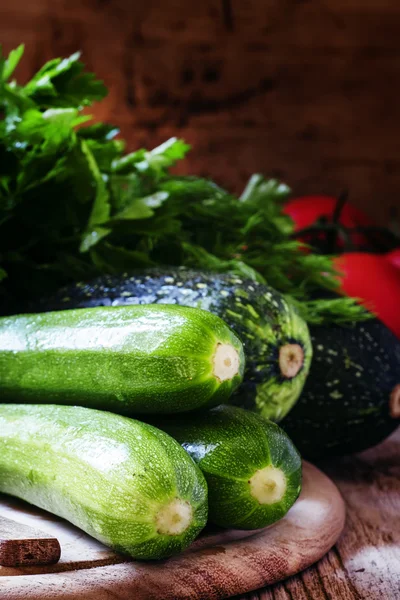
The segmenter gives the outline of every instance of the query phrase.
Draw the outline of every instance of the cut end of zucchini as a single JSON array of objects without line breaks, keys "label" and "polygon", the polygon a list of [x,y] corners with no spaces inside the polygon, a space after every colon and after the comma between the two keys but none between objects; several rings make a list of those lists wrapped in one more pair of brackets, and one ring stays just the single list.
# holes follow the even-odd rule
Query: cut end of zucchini
[{"label": "cut end of zucchini", "polygon": [[273,504],[280,501],[284,497],[287,486],[286,478],[282,470],[273,466],[269,466],[256,471],[249,481],[251,494],[260,504]]},{"label": "cut end of zucchini", "polygon": [[396,419],[400,418],[400,384],[399,384],[395,386],[395,387],[392,391],[390,397],[389,408],[390,406],[390,414],[392,418]]},{"label": "cut end of zucchini", "polygon": [[282,345],[279,351],[279,365],[281,373],[285,378],[289,379],[293,379],[299,372],[303,366],[304,362],[304,351],[301,345],[294,343],[289,344]]},{"label": "cut end of zucchini", "polygon": [[239,373],[240,361],[239,353],[237,351],[232,345],[219,343],[215,353],[213,362],[214,366],[213,373],[221,382],[232,379],[234,377]]},{"label": "cut end of zucchini", "polygon": [[160,534],[171,535],[180,535],[189,527],[193,519],[193,512],[192,507],[189,502],[176,498],[163,507],[158,513],[156,518],[158,531]]}]

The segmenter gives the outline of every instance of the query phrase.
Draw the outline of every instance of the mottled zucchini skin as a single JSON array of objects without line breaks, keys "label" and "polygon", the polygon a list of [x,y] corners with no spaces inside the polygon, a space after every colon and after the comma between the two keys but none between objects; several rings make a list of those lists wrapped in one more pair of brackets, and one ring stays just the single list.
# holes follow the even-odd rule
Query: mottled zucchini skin
[{"label": "mottled zucchini skin", "polygon": [[298,403],[281,424],[296,444],[303,456],[314,460],[329,456],[349,454],[363,450],[377,444],[394,431],[400,422],[400,342],[393,333],[378,320],[371,320],[345,327],[336,325],[310,327],[314,353],[310,374]]},{"label": "mottled zucchini skin", "polygon": [[[15,402],[74,404],[132,415],[147,413],[167,413],[182,412],[215,406],[227,400],[242,380],[244,361],[242,344],[237,337],[220,318],[209,312],[188,307],[150,305],[146,306],[121,306],[51,312],[0,318],[0,393],[2,401]],[[232,346],[238,360],[238,369],[233,377],[221,381],[214,373],[214,360],[218,347],[226,344]]]},{"label": "mottled zucchini skin", "polygon": [[[220,406],[198,416],[196,420],[182,417],[165,419],[157,421],[157,425],[177,440],[199,466],[205,476],[208,485],[209,503],[209,520],[220,526],[241,529],[255,529],[265,527],[282,518],[297,499],[301,488],[301,458],[293,443],[280,427],[258,415],[234,406]],[[249,481],[256,471],[269,466],[277,467],[284,473],[287,485],[285,493],[280,501],[269,504],[260,504],[251,494]]]},{"label": "mottled zucchini skin", "polygon": [[[234,275],[199,272],[182,269],[175,269],[168,272],[150,271],[139,274],[101,277],[88,283],[79,283],[63,289],[50,300],[46,299],[40,306],[40,310],[56,310],[69,308],[137,304],[174,304],[201,308],[219,316],[227,323],[243,342],[246,356],[246,367],[244,380],[231,402],[260,413],[265,417],[279,422],[295,403],[304,385],[310,366],[312,351],[307,325],[303,320],[278,292],[269,287],[250,280],[244,280]],[[279,363],[279,349],[288,344],[298,344],[304,352],[304,363],[295,377],[288,378],[283,375]]]},{"label": "mottled zucchini skin", "polygon": [[[44,405],[22,405],[2,404],[0,408],[0,491],[17,497],[66,519],[100,541],[116,550],[140,559],[158,559],[179,553],[191,543],[206,524],[207,516],[207,487],[202,473],[178,443],[165,433],[149,425],[116,414],[79,407]],[[176,536],[158,532],[157,517],[160,509],[177,498],[189,504],[192,510],[192,521],[185,531]]]}]

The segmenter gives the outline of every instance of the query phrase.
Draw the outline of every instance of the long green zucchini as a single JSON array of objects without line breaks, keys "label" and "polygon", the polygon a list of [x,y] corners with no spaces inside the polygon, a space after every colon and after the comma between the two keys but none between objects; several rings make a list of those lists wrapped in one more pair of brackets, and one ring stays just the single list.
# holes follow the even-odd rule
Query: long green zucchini
[{"label": "long green zucchini", "polygon": [[176,554],[188,546],[206,524],[207,514],[207,489],[202,473],[179,444],[165,433],[149,425],[115,414],[79,407],[44,405],[22,405],[2,404],[0,408],[0,491],[16,496],[66,519],[108,546],[137,558],[156,559]]},{"label": "long green zucchini", "polygon": [[106,307],[0,318],[0,396],[2,401],[65,404],[77,404],[126,414],[182,412],[217,405],[227,400],[242,379],[244,358],[241,342],[222,320],[208,312],[184,306],[146,306]]},{"label": "long green zucchini", "polygon": [[283,517],[298,497],[301,486],[301,460],[300,455],[287,435],[275,424],[258,415],[233,406],[220,406],[193,418],[183,416],[160,419],[157,425],[176,439],[197,463],[204,474],[208,485],[209,497],[209,519],[217,525],[242,529],[255,529],[265,527]]},{"label": "long green zucchini", "polygon": [[268,286],[230,274],[211,273],[181,269],[172,269],[162,272],[155,270],[116,276],[104,276],[87,283],[78,283],[59,291],[53,298],[45,299],[40,306],[40,310],[58,310],[72,308],[142,304],[174,304],[202,308],[220,316],[239,337],[245,345],[246,367],[243,384],[235,392],[232,402],[259,413],[275,421],[280,421],[290,410],[300,395],[310,368],[312,349],[307,325],[283,296]]}]

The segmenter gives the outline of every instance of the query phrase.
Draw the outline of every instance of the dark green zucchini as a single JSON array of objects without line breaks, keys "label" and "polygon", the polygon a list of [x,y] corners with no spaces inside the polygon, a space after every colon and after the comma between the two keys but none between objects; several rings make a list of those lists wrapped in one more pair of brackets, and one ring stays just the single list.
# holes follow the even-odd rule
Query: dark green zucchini
[{"label": "dark green zucchini", "polygon": [[195,419],[181,416],[157,421],[157,425],[176,439],[197,463],[205,476],[208,485],[210,521],[220,526],[241,529],[256,529],[265,527],[283,517],[298,497],[301,487],[301,460],[300,455],[287,435],[275,424],[258,415],[233,406],[221,406],[200,415]]},{"label": "dark green zucchini", "polygon": [[2,401],[68,404],[77,404],[126,414],[183,412],[217,405],[227,400],[242,378],[244,363],[242,345],[236,336],[220,318],[206,311],[186,307],[153,305],[109,307],[6,317],[0,318],[0,392]]},{"label": "dark green zucchini", "polygon": [[282,421],[282,426],[305,457],[312,459],[319,459],[327,456],[348,454],[360,451],[377,444],[394,431],[400,422],[400,342],[393,333],[378,320],[371,320],[345,327],[336,325],[311,327],[311,335],[314,351],[314,356],[310,374],[301,397],[291,413]]},{"label": "dark green zucchini", "polygon": [[0,404],[0,491],[20,498],[66,519],[108,546],[136,558],[157,559],[178,553],[188,546],[206,524],[207,516],[207,487],[202,473],[178,443],[165,433],[149,425],[115,414],[78,407],[43,405],[24,405]]},{"label": "dark green zucchini", "polygon": [[307,325],[279,293],[267,286],[229,274],[205,273],[178,269],[167,273],[151,271],[139,275],[105,276],[88,283],[79,283],[63,289],[55,296],[41,305],[41,310],[56,310],[69,308],[161,303],[198,307],[209,311],[224,319],[244,343],[246,355],[246,369],[243,383],[232,401],[249,409],[256,410],[266,417],[278,421],[288,412],[296,401],[302,389],[309,370],[312,353]]}]

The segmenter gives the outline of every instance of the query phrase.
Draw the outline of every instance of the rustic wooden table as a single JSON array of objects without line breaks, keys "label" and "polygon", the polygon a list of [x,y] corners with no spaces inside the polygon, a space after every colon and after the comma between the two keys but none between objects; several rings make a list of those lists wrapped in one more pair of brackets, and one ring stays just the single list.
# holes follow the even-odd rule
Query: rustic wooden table
[{"label": "rustic wooden table", "polygon": [[236,598],[236,600],[394,600],[400,600],[400,427],[387,441],[375,448],[355,456],[322,463],[319,465],[337,484],[346,502],[347,508],[347,520],[345,530],[335,547],[316,565],[300,574],[272,587]]}]

